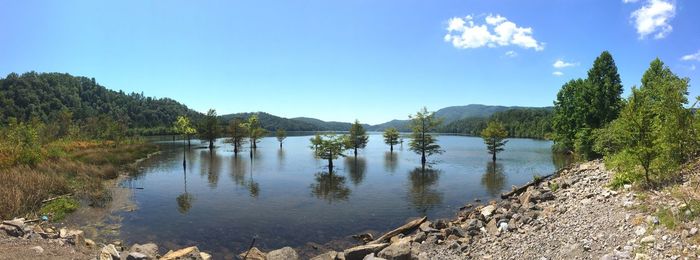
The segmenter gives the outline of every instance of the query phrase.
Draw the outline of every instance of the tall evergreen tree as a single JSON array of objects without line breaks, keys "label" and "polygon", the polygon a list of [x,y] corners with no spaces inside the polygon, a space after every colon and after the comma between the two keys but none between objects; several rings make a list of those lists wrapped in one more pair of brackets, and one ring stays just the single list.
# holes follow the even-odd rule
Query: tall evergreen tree
[{"label": "tall evergreen tree", "polygon": [[280,145],[280,148],[282,148],[283,142],[286,138],[287,137],[286,132],[283,128],[278,128],[276,131],[276,137]]},{"label": "tall evergreen tree", "polygon": [[503,146],[509,141],[504,139],[508,136],[508,132],[504,128],[503,124],[497,121],[492,121],[488,123],[488,127],[481,132],[481,136],[483,140],[487,147],[488,153],[492,155],[492,159],[495,163],[497,153],[498,153],[504,150]]},{"label": "tall evergreen tree", "polygon": [[209,149],[214,149],[214,143],[215,139],[219,136],[221,131],[219,122],[216,111],[213,109],[209,109],[207,113],[200,123],[200,128],[199,132],[202,139],[209,141]]},{"label": "tall evergreen tree", "polygon": [[266,134],[266,130],[263,128],[261,126],[257,115],[253,115],[248,118],[246,125],[248,135],[251,147],[251,149],[256,149],[260,138],[261,138]]},{"label": "tall evergreen tree", "polygon": [[400,135],[398,130],[393,127],[392,127],[385,129],[385,130],[383,134],[384,140],[387,145],[390,145],[390,152],[393,152],[393,146],[399,144],[400,140],[399,139]]},{"label": "tall evergreen tree", "polygon": [[247,129],[243,122],[240,118],[233,118],[229,123],[228,129],[230,138],[229,140],[232,144],[234,148],[234,154],[237,154],[242,146],[245,142],[245,138],[248,136]]},{"label": "tall evergreen tree", "polygon": [[321,159],[327,160],[328,162],[329,173],[333,173],[333,161],[339,157],[344,156],[343,152],[347,149],[346,145],[347,141],[347,136],[342,135],[342,136],[331,134],[327,134],[322,137],[319,135],[316,136],[319,138],[312,138],[311,141],[312,144],[311,147],[314,151],[315,156]]},{"label": "tall evergreen tree", "polygon": [[428,112],[426,107],[419,111],[414,115],[409,115],[410,122],[410,126],[412,130],[412,134],[410,144],[410,150],[421,155],[421,162],[422,168],[425,168],[426,161],[426,157],[435,154],[439,154],[443,152],[440,146],[436,144],[437,140],[430,133],[436,129],[440,125],[442,121],[440,118],[436,118],[434,112]]},{"label": "tall evergreen tree", "polygon": [[357,149],[361,149],[366,147],[369,138],[364,127],[360,124],[359,120],[355,120],[355,121],[351,126],[349,130],[349,134],[347,138],[347,142],[346,146],[349,148],[354,150],[354,156],[357,157]]}]

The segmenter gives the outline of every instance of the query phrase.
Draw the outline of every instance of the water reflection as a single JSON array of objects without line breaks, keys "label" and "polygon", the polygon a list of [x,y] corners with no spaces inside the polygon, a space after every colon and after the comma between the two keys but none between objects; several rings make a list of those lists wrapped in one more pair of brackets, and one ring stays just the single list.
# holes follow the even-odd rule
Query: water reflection
[{"label": "water reflection", "polygon": [[366,168],[366,160],[363,158],[349,156],[345,158],[345,167],[348,174],[352,182],[356,186],[361,184],[365,177]]},{"label": "water reflection", "polygon": [[240,186],[244,185],[245,180],[245,176],[247,172],[247,164],[248,160],[244,159],[239,156],[233,156],[233,159],[231,160],[232,164],[231,172],[230,174],[232,179],[236,185],[240,185]]},{"label": "water reflection", "polygon": [[277,156],[278,168],[279,171],[283,171],[284,169],[285,152],[283,149],[284,148],[279,148],[277,152]]},{"label": "water reflection", "polygon": [[489,161],[486,166],[486,170],[481,178],[481,184],[485,187],[487,192],[492,196],[498,196],[502,190],[506,182],[506,177],[504,173],[504,168],[502,164],[493,161]]},{"label": "water reflection", "polygon": [[327,201],[329,204],[338,201],[343,201],[347,200],[351,192],[351,191],[345,184],[346,179],[344,176],[340,176],[336,174],[325,172],[320,172],[315,174],[315,183],[311,184],[310,188],[312,195],[320,199]]},{"label": "water reflection", "polygon": [[246,185],[249,191],[250,196],[256,198],[258,197],[260,191],[259,184],[259,183],[254,180],[253,175],[253,170],[255,163],[255,154],[251,159],[250,175],[249,180]]},{"label": "water reflection", "polygon": [[384,167],[385,171],[387,171],[393,173],[395,172],[397,167],[398,167],[398,153],[389,152],[385,152],[384,159]]},{"label": "water reflection", "polygon": [[221,160],[216,154],[216,150],[205,149],[200,151],[201,171],[201,175],[206,174],[209,186],[209,187],[213,189],[217,187],[220,173],[219,170],[221,164]]},{"label": "water reflection", "polygon": [[410,202],[419,213],[423,214],[427,214],[427,211],[437,206],[442,203],[442,192],[437,191],[436,188],[440,173],[440,170],[429,168],[417,167],[409,172],[409,178],[411,186],[409,192],[409,196]]},{"label": "water reflection", "polygon": [[184,187],[184,193],[183,193],[176,198],[177,203],[178,207],[178,211],[182,214],[186,214],[190,209],[192,207],[192,203],[194,199],[194,196],[187,191],[187,171],[186,166],[185,168],[183,164]]},{"label": "water reflection", "polygon": [[554,165],[556,170],[563,168],[567,166],[573,162],[573,158],[571,155],[560,153],[552,153],[552,161]]}]

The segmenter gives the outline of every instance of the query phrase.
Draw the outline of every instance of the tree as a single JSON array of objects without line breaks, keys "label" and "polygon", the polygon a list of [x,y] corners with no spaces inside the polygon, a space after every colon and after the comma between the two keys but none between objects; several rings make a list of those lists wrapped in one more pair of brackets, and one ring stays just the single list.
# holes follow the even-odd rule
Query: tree
[{"label": "tree", "polygon": [[616,65],[611,54],[607,51],[604,51],[596,58],[591,69],[588,72],[588,76],[587,80],[592,88],[590,93],[593,112],[588,120],[589,127],[594,128],[599,128],[604,126],[618,117],[619,113],[622,108],[623,103],[621,97],[623,89]]},{"label": "tree", "polygon": [[347,136],[343,135],[327,134],[323,136],[317,135],[318,138],[312,138],[311,141],[312,145],[311,147],[314,151],[315,156],[321,159],[329,161],[328,162],[329,173],[332,173],[333,165],[333,160],[341,156],[344,157],[346,156],[342,153],[347,149],[346,145],[347,141]]},{"label": "tree", "polygon": [[312,149],[316,150],[317,149],[318,149],[321,142],[322,142],[322,138],[320,134],[319,133],[315,133],[314,137],[310,138],[310,142],[312,143]]},{"label": "tree", "polygon": [[277,140],[278,140],[280,144],[280,148],[282,148],[283,141],[286,139],[287,135],[286,136],[286,132],[283,128],[279,128],[276,130],[276,134]]},{"label": "tree", "polygon": [[188,117],[184,116],[178,116],[177,119],[174,124],[173,129],[174,127],[174,132],[183,136],[187,141],[188,147],[191,146],[190,142],[191,136],[196,134],[197,130],[193,127]]},{"label": "tree", "polygon": [[410,150],[421,155],[421,164],[424,169],[426,162],[426,157],[435,154],[439,154],[443,152],[438,144],[436,144],[437,140],[429,133],[434,130],[441,124],[442,120],[435,117],[435,112],[428,112],[426,107],[419,111],[414,115],[409,115],[410,122],[410,126],[412,130],[412,134],[410,144]]},{"label": "tree", "polygon": [[487,147],[488,153],[492,155],[492,159],[495,163],[497,153],[504,150],[503,146],[509,141],[504,139],[508,136],[508,132],[504,128],[503,124],[497,121],[492,121],[488,123],[488,127],[481,132],[481,136],[483,140]]},{"label": "tree", "polygon": [[357,157],[357,150],[360,149],[365,148],[368,142],[368,136],[364,128],[357,119],[351,126],[348,137],[346,138],[347,142],[346,147],[354,150],[354,156]]},{"label": "tree", "polygon": [[692,143],[694,138],[691,128],[692,116],[690,110],[685,108],[687,100],[688,79],[678,77],[658,59],[654,59],[642,78],[642,84],[640,88],[634,87],[630,96],[619,117],[605,128],[596,132],[597,139],[594,148],[599,152],[604,154],[607,163],[618,172],[613,179],[613,184],[631,183],[643,178],[649,187],[653,187],[656,179],[664,179],[677,170],[680,164],[688,160],[694,152]]},{"label": "tree", "polygon": [[216,138],[220,135],[220,127],[219,122],[216,111],[213,109],[209,109],[207,113],[200,123],[200,128],[199,132],[202,139],[209,141],[209,149],[214,149],[214,142]]},{"label": "tree", "polygon": [[390,151],[393,152],[393,146],[399,144],[400,140],[399,139],[400,135],[397,129],[393,127],[385,129],[384,134],[383,132],[384,142],[388,145],[390,145]]},{"label": "tree", "polygon": [[257,115],[251,115],[248,119],[246,124],[244,125],[246,126],[249,140],[250,141],[251,149],[256,149],[260,138],[261,138],[266,134],[266,130],[261,127]]},{"label": "tree", "polygon": [[236,156],[240,149],[245,142],[245,138],[248,136],[247,130],[243,122],[240,118],[233,118],[229,123],[228,129],[230,137],[230,141],[234,148],[234,153]]}]

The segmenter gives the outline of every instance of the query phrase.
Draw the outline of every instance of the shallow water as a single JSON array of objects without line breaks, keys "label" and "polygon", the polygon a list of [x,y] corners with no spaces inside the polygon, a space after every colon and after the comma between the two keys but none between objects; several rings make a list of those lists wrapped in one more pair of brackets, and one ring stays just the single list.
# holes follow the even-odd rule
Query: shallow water
[{"label": "shallow water", "polygon": [[187,166],[183,169],[183,148],[181,142],[160,142],[165,151],[145,161],[137,175],[122,184],[134,190],[133,197],[139,210],[122,213],[121,237],[129,243],[141,243],[153,241],[166,248],[177,248],[194,244],[218,257],[231,256],[245,250],[253,237],[257,237],[257,246],[267,250],[286,246],[300,246],[308,242],[323,243],[369,230],[386,231],[405,222],[409,218],[426,215],[430,218],[453,217],[459,207],[477,198],[486,200],[498,197],[501,192],[531,180],[534,175],[547,175],[566,163],[551,154],[549,141],[522,139],[510,139],[495,165],[491,161],[480,138],[444,135],[437,138],[445,153],[428,158],[433,164],[429,170],[421,171],[419,156],[408,150],[407,142],[390,153],[380,134],[372,134],[367,148],[359,151],[357,159],[352,156],[336,160],[334,174],[328,176],[324,161],[315,159],[309,147],[309,136],[293,136],[286,139],[282,150],[274,137],[262,139],[252,157],[247,149],[235,156],[230,145],[218,140],[215,151],[193,147],[185,152]]}]

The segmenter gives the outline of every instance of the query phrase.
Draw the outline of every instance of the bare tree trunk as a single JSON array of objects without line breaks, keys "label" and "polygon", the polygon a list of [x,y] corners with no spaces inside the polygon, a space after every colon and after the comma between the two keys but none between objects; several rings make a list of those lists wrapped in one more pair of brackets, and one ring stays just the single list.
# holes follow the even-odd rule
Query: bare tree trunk
[{"label": "bare tree trunk", "polygon": [[393,153],[393,144],[390,144],[390,152]]}]

